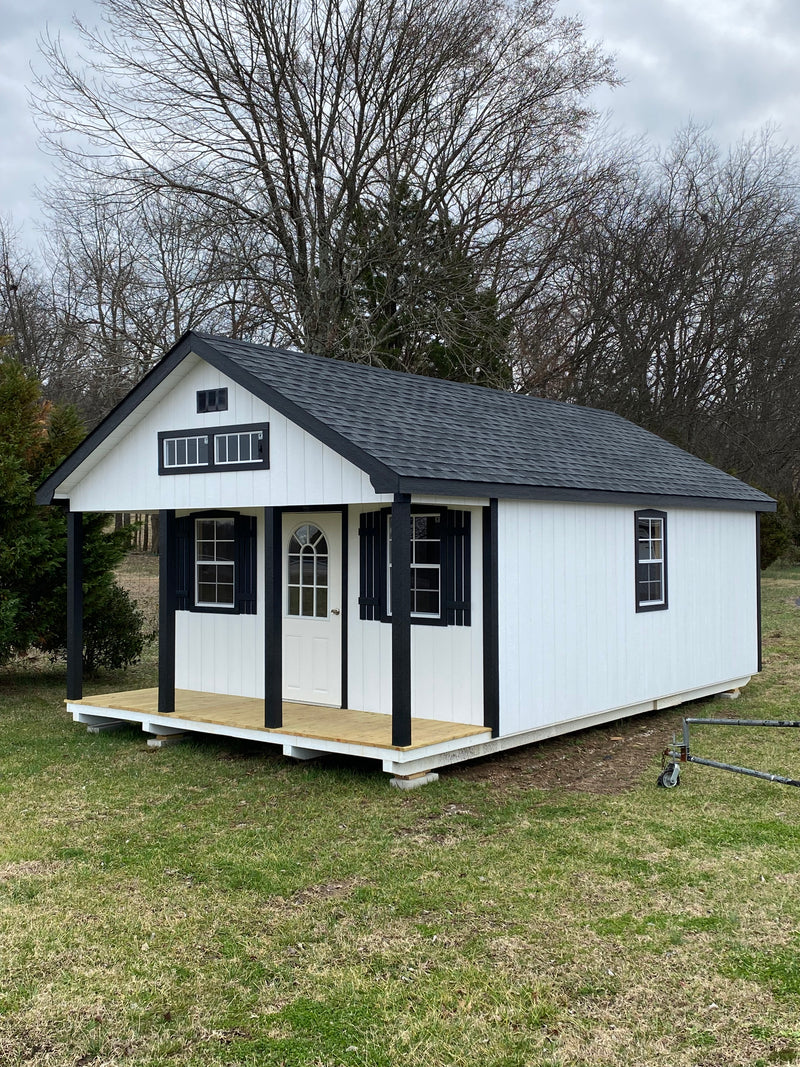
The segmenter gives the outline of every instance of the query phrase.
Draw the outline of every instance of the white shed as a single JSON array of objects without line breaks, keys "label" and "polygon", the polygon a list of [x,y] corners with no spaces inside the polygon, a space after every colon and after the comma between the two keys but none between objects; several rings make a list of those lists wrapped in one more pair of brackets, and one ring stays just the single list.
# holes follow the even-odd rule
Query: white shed
[{"label": "white shed", "polygon": [[[38,501],[68,506],[70,562],[68,708],[78,722],[135,721],[148,733],[208,732],[263,741],[301,759],[332,751],[374,758],[400,779],[574,729],[743,686],[760,667],[759,513],[776,507],[767,496],[612,413],[189,332],[39,489]],[[161,531],[158,688],[82,698],[80,565],[82,512],[159,511]]]}]

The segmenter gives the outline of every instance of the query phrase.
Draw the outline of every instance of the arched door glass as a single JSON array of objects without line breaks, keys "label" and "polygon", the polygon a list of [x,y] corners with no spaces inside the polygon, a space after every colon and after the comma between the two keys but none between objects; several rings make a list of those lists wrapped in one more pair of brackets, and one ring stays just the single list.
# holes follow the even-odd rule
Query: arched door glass
[{"label": "arched door glass", "polygon": [[311,523],[299,526],[290,537],[288,549],[288,612],[289,616],[328,618],[328,567],[329,553],[327,541],[322,531]]}]

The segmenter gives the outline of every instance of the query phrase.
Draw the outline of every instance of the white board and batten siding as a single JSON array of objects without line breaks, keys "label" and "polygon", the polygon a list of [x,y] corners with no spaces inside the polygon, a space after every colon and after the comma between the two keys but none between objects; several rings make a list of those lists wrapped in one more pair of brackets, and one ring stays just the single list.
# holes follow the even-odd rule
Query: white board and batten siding
[{"label": "white board and batten siding", "polygon": [[[182,374],[173,373],[111,434],[106,448],[98,448],[63,484],[57,496],[68,497],[73,511],[129,512],[168,509],[182,510],[352,503],[392,499],[376,495],[366,473],[204,361],[190,356]],[[270,469],[158,475],[158,432],[204,428],[269,423]],[[195,405],[198,390],[228,388],[228,410],[198,415]]]},{"label": "white board and batten siding", "polygon": [[[265,664],[265,627],[263,595],[259,590],[256,613],[251,615],[226,612],[207,612],[177,611],[175,615],[176,631],[175,688],[237,696],[263,697]],[[257,515],[257,574],[264,575],[264,521],[257,509],[242,509],[243,514]]]},{"label": "white board and batten siding", "polygon": [[499,653],[501,734],[507,735],[746,677],[757,671],[757,624],[756,527],[753,513],[667,507],[667,610],[635,612],[634,516],[630,507],[560,503],[499,502]]},{"label": "white board and batten siding", "polygon": [[[412,716],[475,725],[483,725],[482,572],[481,511],[474,509],[471,522],[471,626],[440,626],[411,624]],[[358,590],[359,545],[358,541],[359,509],[351,508],[349,527],[349,572],[351,576],[348,600],[348,707],[391,714],[391,624],[359,619]],[[451,500],[426,501],[451,505]]]}]

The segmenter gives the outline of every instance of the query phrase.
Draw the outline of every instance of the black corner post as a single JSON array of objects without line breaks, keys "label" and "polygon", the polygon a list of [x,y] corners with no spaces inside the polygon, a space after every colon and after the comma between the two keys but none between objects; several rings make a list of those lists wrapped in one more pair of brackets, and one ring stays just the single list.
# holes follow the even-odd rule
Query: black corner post
[{"label": "black corner post", "polygon": [[761,517],[760,512],[755,512],[756,554],[756,590],[757,634],[757,669],[760,673],[763,668],[762,623],[761,588]]},{"label": "black corner post", "polygon": [[175,510],[160,510],[159,515],[159,662],[158,685],[158,713],[168,714],[175,712],[175,618],[177,595],[177,548]]},{"label": "black corner post", "polygon": [[265,507],[264,512],[264,532],[265,554],[264,576],[265,588],[264,592],[265,614],[264,626],[265,652],[264,726],[269,729],[281,728],[283,724],[282,705],[282,510],[276,507]]},{"label": "black corner post", "polygon": [[82,513],[70,511],[67,514],[67,686],[66,695],[68,700],[78,700],[82,698],[83,664],[83,548],[84,534]]},{"label": "black corner post", "polygon": [[392,744],[401,748],[412,744],[411,714],[411,585],[411,515],[409,494],[395,493],[391,509],[391,628],[392,650]]},{"label": "black corner post", "polygon": [[492,737],[499,736],[499,580],[498,553],[498,500],[491,497],[488,507],[483,507],[482,540],[483,588],[483,649],[484,725],[491,729]]}]

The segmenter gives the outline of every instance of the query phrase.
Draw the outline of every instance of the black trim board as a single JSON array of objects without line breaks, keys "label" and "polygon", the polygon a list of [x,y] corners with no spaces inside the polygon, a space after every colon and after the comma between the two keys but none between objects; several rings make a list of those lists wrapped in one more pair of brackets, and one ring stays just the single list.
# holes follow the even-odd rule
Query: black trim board
[{"label": "black trim board", "polygon": [[[158,446],[157,468],[159,476],[234,472],[238,471],[270,469],[270,450],[269,422],[219,426],[195,427],[157,432]],[[249,433],[260,432],[262,436],[262,457],[255,462],[217,463],[214,459],[214,438],[218,436]],[[187,438],[208,437],[209,463],[169,467],[164,464],[163,447],[164,440]]]},{"label": "black trim board", "polygon": [[158,657],[158,714],[169,714],[175,712],[175,667],[176,653],[175,646],[177,590],[177,561],[176,518],[174,510],[161,510],[159,514],[160,547],[159,560],[159,634]]},{"label": "black trim board", "polygon": [[122,399],[84,440],[39,487],[36,494],[36,503],[44,505],[52,503],[55,490],[75,470],[180,364],[192,351],[190,340],[192,333],[186,333],[151,371],[147,373],[138,385]]},{"label": "black trim board", "polygon": [[267,729],[282,728],[282,553],[282,509],[278,507],[264,507],[264,643],[265,665],[264,724]]},{"label": "black trim board", "polygon": [[499,667],[499,612],[498,499],[492,498],[482,512],[483,628],[482,632],[483,654],[483,683],[484,725],[490,729],[493,737],[498,737],[500,732]]},{"label": "black trim board", "polygon": [[457,496],[563,502],[601,503],[631,506],[642,509],[649,507],[673,507],[678,506],[704,509],[767,512],[776,510],[776,501],[702,497],[687,495],[672,495],[643,492],[639,493],[554,486],[538,486],[508,483],[475,482],[450,479],[428,479],[419,477],[399,476],[399,490],[392,488],[375,479],[371,479],[373,487],[377,493],[403,492],[422,495],[440,496]]},{"label": "black trim board", "polygon": [[392,745],[398,747],[408,747],[412,742],[411,703],[411,605],[410,582],[407,577],[410,573],[411,537],[411,516],[410,495],[396,493],[391,510],[393,533],[391,551],[392,570],[391,589],[392,602],[391,645],[392,676],[391,681],[392,703]]},{"label": "black trim board", "polygon": [[341,657],[341,705],[343,709],[348,707],[348,589],[349,567],[349,506],[345,505],[341,508],[341,635],[342,640]]},{"label": "black trim board", "polygon": [[763,670],[762,625],[761,575],[760,513],[756,513],[755,518],[756,553],[756,606],[757,628],[757,667],[759,673]]},{"label": "black trim board", "polygon": [[78,700],[82,698],[83,676],[83,554],[84,538],[83,513],[68,511],[67,516],[67,671],[66,696],[68,700]]},{"label": "black trim board", "polygon": [[394,471],[326,424],[312,416],[302,407],[233,362],[196,335],[191,335],[193,340],[192,351],[201,358],[326,445],[361,469],[371,477],[395,483],[398,477]]},{"label": "black trim board", "polygon": [[101,422],[40,486],[36,494],[36,503],[44,505],[52,503],[55,492],[62,483],[180,364],[188,356],[193,354],[218,370],[367,473],[371,478],[393,483],[397,482],[397,475],[382,463],[355,445],[330,427],[310,415],[302,408],[231,361],[189,330],[161,360]]}]

